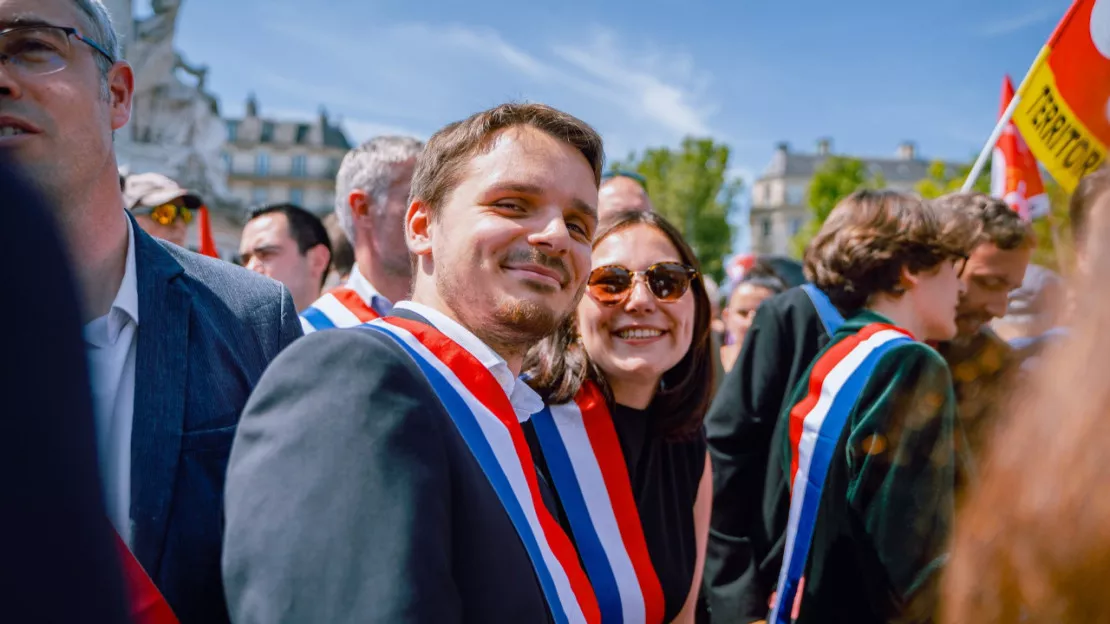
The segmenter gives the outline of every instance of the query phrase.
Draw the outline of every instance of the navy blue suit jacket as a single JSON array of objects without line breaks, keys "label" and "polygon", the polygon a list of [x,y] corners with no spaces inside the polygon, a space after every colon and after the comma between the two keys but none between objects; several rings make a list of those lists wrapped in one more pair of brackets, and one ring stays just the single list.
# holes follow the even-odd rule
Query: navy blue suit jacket
[{"label": "navy blue suit jacket", "polygon": [[217,624],[228,621],[220,571],[225,474],[231,445],[242,409],[270,360],[303,333],[290,294],[280,283],[229,263],[196,254],[148,236],[134,222],[139,313],[137,337],[131,479],[132,551],[162,592],[182,623]]}]

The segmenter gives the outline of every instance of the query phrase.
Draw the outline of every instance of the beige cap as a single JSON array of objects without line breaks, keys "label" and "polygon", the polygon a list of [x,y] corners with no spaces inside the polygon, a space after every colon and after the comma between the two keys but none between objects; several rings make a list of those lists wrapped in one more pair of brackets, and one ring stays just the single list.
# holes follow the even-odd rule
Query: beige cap
[{"label": "beige cap", "polygon": [[145,173],[125,176],[123,195],[126,207],[130,210],[140,206],[147,207],[155,207],[182,198],[187,198],[187,206],[193,208],[201,206],[203,202],[199,195],[183,188],[170,178],[159,173]]}]

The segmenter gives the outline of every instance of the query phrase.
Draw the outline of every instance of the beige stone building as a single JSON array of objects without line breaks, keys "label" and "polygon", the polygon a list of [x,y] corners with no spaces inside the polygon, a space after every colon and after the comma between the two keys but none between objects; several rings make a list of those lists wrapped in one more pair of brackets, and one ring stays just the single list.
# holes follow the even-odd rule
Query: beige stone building
[{"label": "beige stone building", "polygon": [[[788,254],[791,238],[804,227],[811,214],[806,200],[809,183],[817,170],[833,153],[831,139],[822,139],[817,142],[815,153],[793,152],[787,143],[778,144],[770,163],[753,185],[750,218],[752,252],[759,254]],[[883,158],[859,157],[873,174],[881,174],[888,188],[912,190],[917,182],[927,177],[931,161],[918,156],[915,145],[909,141],[898,146],[895,157]],[[955,171],[959,165],[947,163],[950,170]]]},{"label": "beige stone building", "polygon": [[342,159],[352,145],[340,126],[330,120],[324,108],[315,120],[297,121],[269,119],[261,116],[257,100],[252,96],[247,102],[244,118],[227,120],[228,135],[224,156],[228,171],[228,187],[232,195],[247,208],[270,203],[287,202],[296,204],[322,216],[333,210],[335,178]]}]

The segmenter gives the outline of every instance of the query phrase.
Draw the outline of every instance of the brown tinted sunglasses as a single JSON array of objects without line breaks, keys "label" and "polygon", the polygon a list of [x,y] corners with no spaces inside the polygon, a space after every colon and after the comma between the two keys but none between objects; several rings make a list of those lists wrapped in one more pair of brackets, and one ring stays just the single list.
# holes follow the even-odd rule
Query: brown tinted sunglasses
[{"label": "brown tinted sunglasses", "polygon": [[664,302],[673,302],[679,300],[688,290],[692,280],[697,277],[698,271],[691,266],[670,262],[655,263],[644,271],[632,271],[620,265],[609,265],[595,268],[591,272],[587,282],[590,295],[600,303],[606,305],[617,305],[623,303],[630,296],[636,276],[643,276],[648,289],[657,300]]}]

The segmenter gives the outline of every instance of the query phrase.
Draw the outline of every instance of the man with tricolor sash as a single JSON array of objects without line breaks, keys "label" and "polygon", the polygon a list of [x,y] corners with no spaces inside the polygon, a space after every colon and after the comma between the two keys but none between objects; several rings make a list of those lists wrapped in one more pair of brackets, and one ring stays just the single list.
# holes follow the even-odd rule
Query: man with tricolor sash
[{"label": "man with tricolor sash", "polygon": [[365,142],[347,153],[340,166],[336,179],[335,216],[354,251],[355,261],[346,284],[325,293],[299,314],[305,335],[319,330],[354,327],[389,314],[394,302],[407,298],[411,287],[412,272],[403,229],[414,166],[423,144],[414,137],[380,136]]},{"label": "man with tricolor sash", "polygon": [[597,599],[571,542],[548,507],[552,494],[538,474],[520,423],[542,408],[542,399],[518,378],[526,350],[562,323],[578,304],[589,269],[603,150],[598,133],[577,118],[540,104],[506,104],[444,127],[431,138],[417,162],[404,226],[416,273],[411,300],[398,303],[388,316],[350,330],[317,332],[295,343],[265,373],[245,410],[228,469],[226,550],[223,566],[227,599],[234,622],[330,622],[449,623],[600,622]]},{"label": "man with tricolor sash", "polygon": [[951,375],[943,357],[924,342],[949,340],[957,334],[956,313],[963,285],[960,279],[972,241],[965,217],[902,193],[863,191],[852,204],[833,211],[806,256],[806,274],[839,310],[860,310],[842,323],[794,390],[781,418],[786,424],[775,443],[785,446],[782,466],[791,490],[784,556],[769,621],[781,624],[792,622],[847,622],[930,621],[936,606],[936,586],[953,517],[957,467],[957,433],[956,404]]}]

